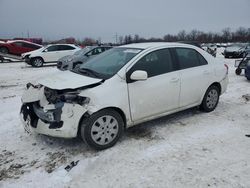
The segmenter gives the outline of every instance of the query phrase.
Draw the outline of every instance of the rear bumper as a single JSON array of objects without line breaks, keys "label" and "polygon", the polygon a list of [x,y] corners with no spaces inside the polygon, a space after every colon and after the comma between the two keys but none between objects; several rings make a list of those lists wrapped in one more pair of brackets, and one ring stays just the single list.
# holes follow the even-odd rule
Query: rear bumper
[{"label": "rear bumper", "polygon": [[226,91],[229,81],[228,75],[226,75],[226,77],[220,82],[221,88],[221,94],[222,94]]}]

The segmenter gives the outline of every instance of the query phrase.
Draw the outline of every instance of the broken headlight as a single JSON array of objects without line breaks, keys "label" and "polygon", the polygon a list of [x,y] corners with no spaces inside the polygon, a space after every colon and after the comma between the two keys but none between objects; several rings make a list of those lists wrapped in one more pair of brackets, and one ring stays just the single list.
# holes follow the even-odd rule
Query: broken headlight
[{"label": "broken headlight", "polygon": [[77,94],[81,93],[77,91],[61,91],[55,90],[45,87],[44,90],[44,94],[49,103],[55,104],[56,103],[61,102],[76,103],[82,105],[87,104],[89,102],[89,98],[80,96]]},{"label": "broken headlight", "polygon": [[90,99],[86,97],[84,97],[77,95],[80,93],[78,92],[69,92],[65,93],[65,94],[61,96],[62,101],[72,103],[76,103],[82,105],[89,103]]},{"label": "broken headlight", "polygon": [[35,85],[31,83],[27,83],[26,85],[26,89],[29,89],[32,85],[32,87],[37,89],[42,87],[42,85],[38,84],[39,85]]}]

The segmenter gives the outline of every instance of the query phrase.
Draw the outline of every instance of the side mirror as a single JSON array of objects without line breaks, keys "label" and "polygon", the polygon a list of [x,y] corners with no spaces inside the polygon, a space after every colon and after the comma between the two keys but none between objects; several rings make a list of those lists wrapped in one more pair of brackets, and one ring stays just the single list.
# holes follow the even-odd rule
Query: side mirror
[{"label": "side mirror", "polygon": [[43,52],[48,52],[48,49],[44,49],[46,50],[43,50]]},{"label": "side mirror", "polygon": [[147,80],[148,76],[148,75],[146,71],[139,70],[134,71],[131,75],[130,78],[130,79],[136,81],[140,81]]}]

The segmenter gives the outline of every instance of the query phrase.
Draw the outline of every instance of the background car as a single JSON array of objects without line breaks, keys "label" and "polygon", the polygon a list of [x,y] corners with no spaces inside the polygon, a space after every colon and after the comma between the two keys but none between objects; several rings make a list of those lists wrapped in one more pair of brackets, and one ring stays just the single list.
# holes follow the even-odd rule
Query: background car
[{"label": "background car", "polygon": [[227,58],[242,58],[244,55],[244,51],[245,53],[246,48],[249,48],[248,45],[240,43],[236,43],[238,44],[234,44],[227,46],[229,47],[226,47],[223,53],[224,57]]},{"label": "background car", "polygon": [[72,55],[63,57],[64,58],[59,59],[57,64],[57,68],[61,70],[69,70],[75,68],[75,66],[81,64],[85,62],[89,59],[95,57],[95,56],[100,54],[103,52],[112,48],[111,46],[86,46],[86,47],[76,52]]},{"label": "background car", "polygon": [[9,54],[20,55],[23,53],[24,53],[39,49],[43,46],[30,42],[22,40],[12,40],[14,41],[1,42],[0,45],[0,52],[3,53]]},{"label": "background car", "polygon": [[203,50],[207,51],[207,52],[215,57],[216,57],[217,49],[217,45],[215,44],[208,43],[206,44],[202,44],[201,46]]},{"label": "background car", "polygon": [[55,63],[61,58],[68,55],[73,55],[75,52],[80,50],[81,48],[78,46],[71,44],[52,44],[54,45],[49,45],[40,49],[30,52],[22,54],[22,58],[24,59],[26,63],[35,67],[39,67],[43,66],[44,63]]}]

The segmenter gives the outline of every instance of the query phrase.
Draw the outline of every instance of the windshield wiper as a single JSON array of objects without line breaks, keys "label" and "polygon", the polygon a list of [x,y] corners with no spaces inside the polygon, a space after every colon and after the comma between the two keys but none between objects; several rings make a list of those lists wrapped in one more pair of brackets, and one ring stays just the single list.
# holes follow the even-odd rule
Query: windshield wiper
[{"label": "windshield wiper", "polygon": [[97,73],[97,72],[87,68],[80,68],[77,70],[81,73],[94,76],[94,77],[99,78],[100,76],[101,75]]}]

